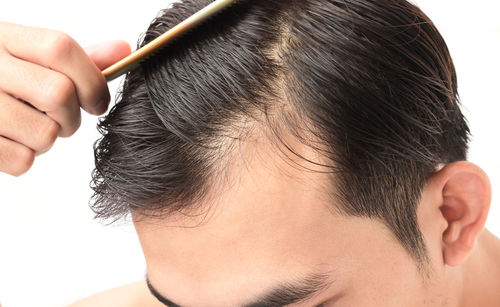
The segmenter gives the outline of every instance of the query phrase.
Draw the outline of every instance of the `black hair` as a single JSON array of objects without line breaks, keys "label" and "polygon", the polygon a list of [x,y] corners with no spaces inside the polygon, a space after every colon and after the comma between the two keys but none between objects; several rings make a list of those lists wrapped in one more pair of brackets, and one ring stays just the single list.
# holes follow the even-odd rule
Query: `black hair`
[{"label": "black hair", "polygon": [[[327,162],[322,164],[332,175],[331,202],[342,214],[379,219],[383,221],[420,265],[426,261],[426,249],[418,224],[416,210],[425,182],[438,166],[466,158],[469,129],[459,107],[455,69],[445,42],[429,18],[416,6],[404,0],[240,0],[237,4],[177,41],[127,75],[117,103],[97,127],[103,136],[95,145],[95,167],[92,186],[95,192],[92,207],[98,218],[118,218],[132,211],[145,215],[168,214],[201,202],[223,182],[221,178],[233,156],[234,142],[242,142],[250,131],[272,131],[270,138],[285,143],[280,136],[286,131],[321,153]],[[210,0],[184,0],[162,11],[153,21],[138,46],[142,46],[208,4]]]}]

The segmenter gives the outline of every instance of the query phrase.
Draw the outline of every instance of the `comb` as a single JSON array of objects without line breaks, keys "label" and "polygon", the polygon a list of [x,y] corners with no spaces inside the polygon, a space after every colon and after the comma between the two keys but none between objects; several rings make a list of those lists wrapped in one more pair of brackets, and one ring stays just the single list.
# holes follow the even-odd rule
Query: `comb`
[{"label": "comb", "polygon": [[102,73],[108,82],[136,68],[139,64],[174,40],[213,16],[230,6],[238,0],[216,0],[200,10],[177,25],[170,29],[141,48],[102,71]]}]

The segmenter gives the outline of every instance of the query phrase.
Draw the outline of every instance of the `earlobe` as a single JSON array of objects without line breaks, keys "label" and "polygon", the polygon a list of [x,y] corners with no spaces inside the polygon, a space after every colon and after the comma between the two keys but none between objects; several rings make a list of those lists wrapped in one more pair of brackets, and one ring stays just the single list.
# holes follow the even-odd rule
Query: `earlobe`
[{"label": "earlobe", "polygon": [[469,162],[456,162],[447,165],[436,174],[441,187],[442,197],[442,203],[440,207],[441,213],[448,225],[442,235],[443,249],[443,257],[444,263],[450,266],[458,266],[464,262],[474,249],[475,243],[485,224],[491,201],[491,186],[487,175],[477,166]]}]

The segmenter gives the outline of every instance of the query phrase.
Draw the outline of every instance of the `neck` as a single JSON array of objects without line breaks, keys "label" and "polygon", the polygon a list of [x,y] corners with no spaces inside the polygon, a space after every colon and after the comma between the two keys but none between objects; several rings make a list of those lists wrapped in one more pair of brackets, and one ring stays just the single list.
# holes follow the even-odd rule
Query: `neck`
[{"label": "neck", "polygon": [[464,264],[460,273],[461,281],[460,293],[457,295],[462,298],[459,306],[464,307],[487,306],[498,306],[500,302],[500,240],[487,230],[485,228],[480,235],[474,251]]}]

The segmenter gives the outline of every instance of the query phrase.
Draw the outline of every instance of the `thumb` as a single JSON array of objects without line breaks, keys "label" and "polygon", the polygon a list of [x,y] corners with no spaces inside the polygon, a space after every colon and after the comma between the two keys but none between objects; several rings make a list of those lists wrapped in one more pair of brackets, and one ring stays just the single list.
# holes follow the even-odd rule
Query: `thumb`
[{"label": "thumb", "polygon": [[85,50],[89,56],[100,70],[102,70],[110,66],[121,59],[125,57],[131,53],[131,47],[127,42],[123,41],[110,41],[101,43],[85,48]]}]

